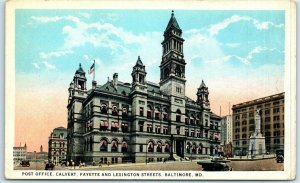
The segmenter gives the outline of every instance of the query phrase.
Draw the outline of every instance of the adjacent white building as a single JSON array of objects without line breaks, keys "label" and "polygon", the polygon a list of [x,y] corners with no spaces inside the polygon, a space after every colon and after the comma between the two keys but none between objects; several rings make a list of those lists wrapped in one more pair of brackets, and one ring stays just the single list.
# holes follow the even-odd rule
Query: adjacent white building
[{"label": "adjacent white building", "polygon": [[228,116],[223,116],[221,122],[221,143],[222,145],[229,144],[231,141],[232,143],[232,115],[226,115]]},{"label": "adjacent white building", "polygon": [[27,149],[26,142],[24,146],[14,147],[13,148],[13,156],[14,164],[19,164],[22,160],[26,160],[27,150]]}]

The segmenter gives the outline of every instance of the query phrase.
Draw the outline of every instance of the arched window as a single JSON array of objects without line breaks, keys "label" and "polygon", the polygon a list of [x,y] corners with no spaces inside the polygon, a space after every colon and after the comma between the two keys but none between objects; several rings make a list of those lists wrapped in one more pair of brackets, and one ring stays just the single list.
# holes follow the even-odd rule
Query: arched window
[{"label": "arched window", "polygon": [[155,120],[160,120],[160,109],[161,108],[157,107],[155,109]]},{"label": "arched window", "polygon": [[161,142],[158,142],[157,144],[157,148],[156,152],[162,152],[162,146]]},{"label": "arched window", "polygon": [[154,143],[153,142],[149,142],[148,145],[148,152],[154,152]]},{"label": "arched window", "polygon": [[191,114],[190,120],[190,124],[193,125],[195,125],[195,118],[194,114]]},{"label": "arched window", "polygon": [[168,111],[165,107],[163,110],[163,121],[167,121],[168,117]]},{"label": "arched window", "polygon": [[169,70],[170,69],[166,68],[164,70],[164,79],[166,79],[169,75]]},{"label": "arched window", "polygon": [[181,72],[182,74],[181,68],[178,64],[175,69],[175,75],[181,77]]},{"label": "arched window", "polygon": [[196,154],[196,150],[197,152],[196,148],[196,144],[194,142],[192,148],[192,153],[195,154]]},{"label": "arched window", "polygon": [[190,153],[190,146],[191,146],[189,142],[188,142],[186,146],[186,152],[189,153]]},{"label": "arched window", "polygon": [[181,111],[178,109],[177,108],[176,115],[176,122],[181,122]]},{"label": "arched window", "polygon": [[107,106],[104,102],[102,105],[101,103],[101,113],[103,114],[107,114],[107,109],[108,111]]},{"label": "arched window", "polygon": [[165,146],[165,152],[170,152],[170,147],[169,143],[166,143]]},{"label": "arched window", "polygon": [[202,152],[203,146],[201,142],[198,148],[198,154],[202,154]]},{"label": "arched window", "polygon": [[147,107],[147,118],[150,119],[152,118],[152,108],[149,104]]},{"label": "arched window", "polygon": [[122,144],[122,148],[121,149],[122,153],[128,152],[128,146],[127,142],[123,142]]},{"label": "arched window", "polygon": [[113,115],[117,116],[118,114],[118,110],[117,106],[113,106],[112,109],[112,115]]},{"label": "arched window", "polygon": [[104,139],[100,141],[100,151],[103,152],[107,152],[108,148],[107,149],[108,145],[108,142]]},{"label": "arched window", "polygon": [[111,152],[117,152],[118,150],[118,142],[115,140],[113,140],[111,144]]},{"label": "arched window", "polygon": [[122,116],[124,117],[128,116],[128,111],[126,107],[123,107],[122,112]]},{"label": "arched window", "polygon": [[185,124],[189,124],[189,121],[190,117],[188,113],[186,113],[185,118]]}]

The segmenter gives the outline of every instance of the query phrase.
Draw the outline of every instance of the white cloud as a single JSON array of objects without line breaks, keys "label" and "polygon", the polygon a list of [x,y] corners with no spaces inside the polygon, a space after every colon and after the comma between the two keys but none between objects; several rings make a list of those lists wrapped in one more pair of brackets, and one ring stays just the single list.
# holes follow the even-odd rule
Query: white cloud
[{"label": "white cloud", "polygon": [[56,68],[55,66],[51,64],[46,61],[44,61],[40,63],[43,64],[46,68],[47,69],[52,70]]},{"label": "white cloud", "polygon": [[47,16],[33,16],[30,18],[40,23],[44,23],[57,22],[61,20],[67,20],[71,21],[75,23],[79,23],[80,21],[80,19],[74,16],[49,16],[51,17]]},{"label": "white cloud", "polygon": [[248,52],[247,56],[243,57],[235,55],[227,55],[219,57],[217,57],[213,59],[209,60],[205,60],[205,63],[221,64],[230,61],[232,59],[236,59],[242,63],[248,65],[246,64],[250,64],[252,59],[253,59],[254,55],[258,54],[265,51],[275,51],[280,52],[280,51],[274,48],[270,48],[258,46],[254,48],[249,52]]},{"label": "white cloud", "polygon": [[64,56],[69,54],[73,54],[74,52],[71,50],[61,50],[59,51],[55,51],[47,53],[43,52],[40,52],[40,57],[44,59],[50,58],[53,57],[59,57]]},{"label": "white cloud", "polygon": [[85,18],[89,19],[91,15],[89,13],[85,13],[82,12],[78,13],[79,15]]},{"label": "white cloud", "polygon": [[40,69],[39,64],[37,63],[32,63],[33,65],[36,69]]},{"label": "white cloud", "polygon": [[240,46],[242,44],[238,43],[226,43],[225,45],[228,47],[235,48]]},{"label": "white cloud", "polygon": [[266,21],[268,22],[261,22],[256,19],[252,18],[253,17],[245,16],[234,15],[229,18],[225,19],[221,22],[214,24],[210,25],[208,29],[209,35],[211,36],[215,36],[222,30],[226,29],[229,25],[242,21],[248,21],[252,22],[252,23],[256,29],[260,30],[264,30],[269,29],[270,26],[277,27],[275,28],[280,28],[284,27],[284,24],[275,24],[272,22]]}]

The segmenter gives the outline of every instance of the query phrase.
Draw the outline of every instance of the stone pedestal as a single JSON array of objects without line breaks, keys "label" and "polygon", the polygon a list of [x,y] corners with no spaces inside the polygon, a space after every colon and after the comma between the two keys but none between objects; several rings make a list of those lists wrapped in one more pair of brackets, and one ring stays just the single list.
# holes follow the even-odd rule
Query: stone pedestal
[{"label": "stone pedestal", "polygon": [[266,153],[265,141],[265,137],[260,133],[253,133],[253,135],[252,133],[250,137],[249,150],[249,155],[253,156],[257,155],[261,155]]}]

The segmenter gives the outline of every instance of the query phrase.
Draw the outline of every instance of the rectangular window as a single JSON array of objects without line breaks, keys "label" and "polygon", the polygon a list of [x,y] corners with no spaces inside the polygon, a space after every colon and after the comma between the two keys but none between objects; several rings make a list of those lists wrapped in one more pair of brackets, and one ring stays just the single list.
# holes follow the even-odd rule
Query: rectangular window
[{"label": "rectangular window", "polygon": [[270,122],[270,117],[265,117],[265,122],[267,122],[265,123]]},{"label": "rectangular window", "polygon": [[187,128],[185,131],[185,136],[189,136],[189,132]]},{"label": "rectangular window", "polygon": [[139,122],[139,131],[141,132],[145,131],[143,130],[144,126],[144,122]]},{"label": "rectangular window", "polygon": [[128,126],[128,124],[126,123],[122,123],[122,131],[123,133],[127,133],[129,131]]},{"label": "rectangular window", "polygon": [[242,144],[245,145],[247,144],[247,141],[242,141]]},{"label": "rectangular window", "polygon": [[273,121],[279,121],[280,117],[279,119],[279,116],[273,116]]},{"label": "rectangular window", "polygon": [[167,113],[163,113],[163,121],[167,121]]},{"label": "rectangular window", "polygon": [[176,122],[181,122],[181,116],[182,115],[178,114],[176,116]]},{"label": "rectangular window", "polygon": [[140,152],[143,152],[143,145],[139,145],[139,148]]},{"label": "rectangular window", "polygon": [[176,126],[176,129],[177,135],[180,135],[180,126]]},{"label": "rectangular window", "polygon": [[247,114],[243,114],[242,117],[243,118],[247,118]]},{"label": "rectangular window", "polygon": [[270,110],[268,109],[265,110],[265,115],[269,115],[270,114]]},{"label": "rectangular window", "polygon": [[142,107],[140,107],[140,116],[142,116],[143,118],[144,114],[144,108]]},{"label": "rectangular window", "polygon": [[246,132],[247,131],[247,127],[243,127],[242,130],[242,132]]},{"label": "rectangular window", "polygon": [[273,134],[275,137],[280,136],[280,131],[274,131]]},{"label": "rectangular window", "polygon": [[280,128],[280,124],[278,123],[274,124],[273,123],[273,128]]},{"label": "rectangular window", "polygon": [[274,144],[280,144],[280,139],[275,138],[274,140]]},{"label": "rectangular window", "polygon": [[152,118],[152,113],[149,109],[147,112],[147,118],[150,119]]},{"label": "rectangular window", "polygon": [[265,125],[265,129],[270,129],[270,125],[268,124],[269,125]]},{"label": "rectangular window", "polygon": [[153,129],[152,128],[152,124],[147,124],[147,131],[148,133],[152,133]]},{"label": "rectangular window", "polygon": [[155,128],[155,133],[160,133],[160,129],[161,129],[159,125],[156,125]]},{"label": "rectangular window", "polygon": [[160,113],[159,112],[155,112],[155,120],[159,120],[160,118]]},{"label": "rectangular window", "polygon": [[273,110],[273,114],[276,114],[280,112],[280,109],[278,108],[274,108]]},{"label": "rectangular window", "polygon": [[195,131],[191,131],[191,136],[194,137],[195,135]]},{"label": "rectangular window", "polygon": [[168,127],[163,127],[163,134],[168,134]]}]

